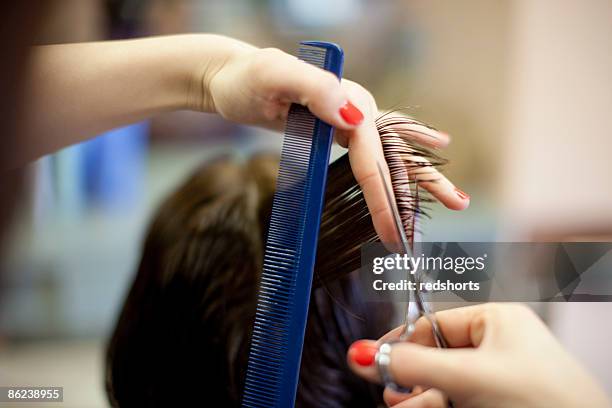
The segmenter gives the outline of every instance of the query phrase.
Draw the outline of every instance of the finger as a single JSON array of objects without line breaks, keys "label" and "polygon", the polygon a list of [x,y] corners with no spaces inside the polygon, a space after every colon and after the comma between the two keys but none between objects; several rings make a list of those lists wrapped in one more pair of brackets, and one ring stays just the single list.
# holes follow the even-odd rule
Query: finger
[{"label": "finger", "polygon": [[[407,342],[391,344],[389,371],[396,384],[407,387],[417,384],[440,389],[451,395],[463,392],[478,382],[478,376],[482,375],[476,367],[475,351],[466,349],[442,349],[427,347]],[[376,342],[363,340],[353,344],[349,350],[348,357],[349,367],[357,374],[370,381],[380,382],[379,374],[374,361],[374,357],[378,346]],[[372,359],[364,358],[366,352],[371,353]],[[465,369],[470,366],[470,370]]]},{"label": "finger", "polygon": [[457,188],[424,157],[416,156],[411,156],[411,160],[414,164],[410,167],[409,174],[415,178],[419,182],[419,186],[424,188],[431,193],[434,197],[448,208],[454,210],[464,210],[469,206],[470,200],[470,196],[461,190]]},{"label": "finger", "polygon": [[297,103],[307,107],[316,116],[336,128],[345,130],[354,129],[363,122],[363,114],[355,102],[351,101],[345,90],[340,84],[339,79],[332,73],[311,65],[277,49],[265,49],[259,51],[254,63],[257,72],[261,81],[260,85],[265,90],[264,94],[270,95],[286,102]]},{"label": "finger", "polygon": [[376,341],[370,340],[358,340],[351,345],[347,353],[347,361],[349,366],[355,373],[372,382],[381,383],[380,378],[375,365],[375,356],[378,351],[379,345]]},{"label": "finger", "polygon": [[450,137],[447,133],[439,131],[424,124],[400,112],[393,111],[387,112],[379,112],[376,122],[378,127],[392,128],[415,143],[432,148],[445,148],[450,142]]},{"label": "finger", "polygon": [[[450,347],[474,347],[479,345],[484,335],[484,330],[487,324],[494,318],[491,315],[496,307],[496,304],[483,304],[445,310],[435,313],[435,317],[442,333]],[[436,345],[433,335],[431,324],[426,317],[421,317],[416,321],[415,330],[409,341],[422,345],[433,347]],[[380,344],[393,341],[398,340],[404,328],[403,325],[392,330],[380,338],[377,343]]]},{"label": "finger", "polygon": [[448,404],[446,396],[440,391],[432,388],[420,394],[408,399],[401,402],[390,407],[394,408],[446,408]]},{"label": "finger", "polygon": [[[386,182],[392,195],[394,190],[391,188],[389,172],[384,156],[381,141],[374,120],[378,111],[374,100],[370,93],[358,84],[348,80],[343,80],[343,84],[351,100],[355,101],[363,108],[364,118],[362,125],[350,132],[345,139],[348,147],[351,167],[356,180],[360,186],[369,210],[376,231],[381,241],[387,243],[400,242],[397,234],[390,207],[387,200],[384,186]],[[385,181],[382,180],[379,171],[378,163],[383,170]]]},{"label": "finger", "polygon": [[388,406],[392,407],[406,400],[414,397],[426,391],[420,386],[413,386],[411,393],[402,393],[395,391],[388,387],[385,388],[383,394],[383,399]]}]

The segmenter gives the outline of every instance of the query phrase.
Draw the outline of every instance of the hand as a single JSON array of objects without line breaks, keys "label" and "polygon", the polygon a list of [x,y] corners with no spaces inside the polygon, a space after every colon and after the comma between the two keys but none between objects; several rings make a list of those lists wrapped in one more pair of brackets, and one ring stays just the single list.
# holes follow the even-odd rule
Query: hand
[{"label": "hand", "polygon": [[[284,128],[289,108],[292,103],[298,103],[308,107],[313,114],[336,128],[336,139],[343,147],[348,147],[352,170],[363,191],[376,231],[383,242],[393,242],[397,239],[394,225],[377,168],[377,161],[386,167],[381,144],[375,124],[378,111],[374,98],[366,89],[349,80],[340,81],[332,74],[299,60],[295,57],[276,49],[259,49],[243,44],[217,65],[208,66],[197,74],[201,85],[193,88],[202,92],[199,96],[190,98],[198,109],[218,113],[228,120],[280,130]],[[433,175],[437,182],[422,182],[422,186],[449,208],[457,210],[465,209],[469,204],[469,197],[455,189],[454,185],[438,172]],[[448,135],[417,125],[405,125],[425,133],[415,137],[415,142],[434,148],[445,147],[449,141]]]},{"label": "hand", "polygon": [[[436,314],[440,327],[452,349],[436,349],[430,326],[427,320],[422,318],[418,321],[411,343],[393,343],[390,359],[390,372],[398,385],[409,386],[418,385],[411,394],[405,395],[386,389],[384,397],[388,405],[399,408],[420,407],[446,407],[446,396],[458,407],[610,407],[608,399],[596,382],[562,347],[538,317],[526,306],[514,304],[485,304],[443,311]],[[352,345],[348,353],[349,364],[356,373],[373,381],[379,381],[373,358],[379,345],[399,337],[401,327],[390,332],[377,341],[360,341]]]}]

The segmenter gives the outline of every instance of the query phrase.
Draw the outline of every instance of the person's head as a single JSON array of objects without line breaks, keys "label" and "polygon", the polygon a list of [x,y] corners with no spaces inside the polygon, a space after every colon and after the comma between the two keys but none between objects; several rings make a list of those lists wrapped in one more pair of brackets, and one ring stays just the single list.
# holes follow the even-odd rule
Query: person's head
[{"label": "person's head", "polygon": [[[147,235],[137,275],[125,303],[107,351],[107,390],[112,404],[120,406],[237,406],[240,402],[244,380],[267,228],[275,185],[279,157],[271,155],[258,155],[243,163],[224,156],[201,167],[163,203],[154,218]],[[350,343],[362,337],[374,338],[390,327],[388,304],[375,309],[366,308],[350,269],[339,277],[329,259],[333,252],[321,250],[325,263],[318,259],[317,274],[319,278],[333,272],[334,279],[313,290],[303,354],[298,399],[298,406],[376,406],[381,392],[351,374],[344,357]],[[351,173],[345,158],[330,170],[328,194],[346,185],[346,175]],[[337,236],[322,231],[323,239],[338,240]]]}]

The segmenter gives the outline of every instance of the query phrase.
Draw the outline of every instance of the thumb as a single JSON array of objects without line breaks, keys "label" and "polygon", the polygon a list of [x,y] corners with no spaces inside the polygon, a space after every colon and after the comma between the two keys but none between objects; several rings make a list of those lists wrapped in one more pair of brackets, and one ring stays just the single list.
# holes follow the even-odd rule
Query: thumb
[{"label": "thumb", "polygon": [[465,392],[470,386],[468,373],[473,372],[475,351],[468,349],[439,349],[406,342],[393,344],[391,348],[389,370],[396,383],[407,387],[417,385],[434,387],[452,395],[459,391]]},{"label": "thumb", "polygon": [[[471,378],[479,376],[474,371],[475,351],[468,349],[440,349],[422,346],[417,344],[405,342],[392,344],[390,355],[389,371],[396,384],[408,387],[418,385],[437,388],[451,396],[454,394],[463,393],[470,389],[474,383]],[[380,344],[373,341],[361,340],[352,344],[348,354],[348,359],[351,369],[361,376],[372,381],[380,381],[380,377],[375,363],[374,356]],[[371,355],[369,359],[365,358],[366,354]]]}]

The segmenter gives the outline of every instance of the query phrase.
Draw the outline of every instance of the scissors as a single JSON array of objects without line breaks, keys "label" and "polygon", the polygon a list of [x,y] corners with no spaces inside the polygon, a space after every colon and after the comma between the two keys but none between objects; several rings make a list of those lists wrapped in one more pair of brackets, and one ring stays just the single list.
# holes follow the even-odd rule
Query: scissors
[{"label": "scissors", "polygon": [[[431,310],[420,287],[423,275],[423,271],[420,268],[413,271],[408,271],[408,280],[414,283],[415,290],[410,290],[405,316],[405,323],[402,332],[399,337],[400,341],[408,341],[416,329],[416,321],[423,315],[430,323],[435,341],[438,348],[447,348],[448,344],[441,331],[434,313]],[[408,244],[408,240],[397,208],[389,187],[386,181],[385,174],[379,162],[377,162],[378,170],[384,186],[387,201],[392,213],[396,230],[400,239],[401,250],[410,257],[413,257],[413,248]],[[418,197],[418,184],[415,179],[415,191]],[[415,222],[413,222],[413,233],[418,211],[418,207],[415,213]],[[418,206],[418,199],[416,201]]]}]

